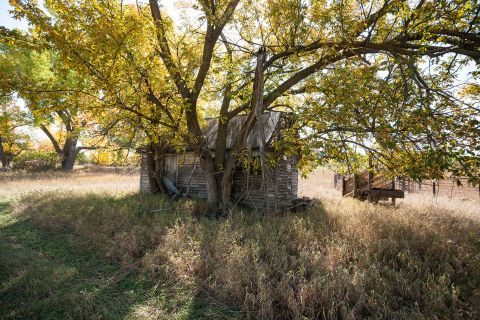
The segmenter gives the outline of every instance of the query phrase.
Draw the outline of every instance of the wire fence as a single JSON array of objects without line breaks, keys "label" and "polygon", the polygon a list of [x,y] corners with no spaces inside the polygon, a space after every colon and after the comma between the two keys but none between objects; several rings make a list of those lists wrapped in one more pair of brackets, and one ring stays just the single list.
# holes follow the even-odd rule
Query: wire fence
[{"label": "wire fence", "polygon": [[412,193],[420,193],[431,194],[435,196],[460,197],[466,197],[471,198],[476,197],[480,197],[480,187],[471,184],[465,176],[460,178],[450,178],[434,180],[415,181],[408,179],[396,179],[396,188]]}]

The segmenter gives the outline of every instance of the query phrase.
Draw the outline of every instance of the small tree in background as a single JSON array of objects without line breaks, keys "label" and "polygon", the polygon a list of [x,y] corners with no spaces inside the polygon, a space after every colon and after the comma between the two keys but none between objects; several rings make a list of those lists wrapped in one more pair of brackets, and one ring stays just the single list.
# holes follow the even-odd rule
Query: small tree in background
[{"label": "small tree in background", "polygon": [[2,168],[10,168],[12,161],[25,150],[31,148],[31,139],[26,133],[21,131],[21,128],[29,124],[31,120],[26,112],[22,111],[21,108],[15,105],[15,100],[9,95],[0,98],[0,159]]}]

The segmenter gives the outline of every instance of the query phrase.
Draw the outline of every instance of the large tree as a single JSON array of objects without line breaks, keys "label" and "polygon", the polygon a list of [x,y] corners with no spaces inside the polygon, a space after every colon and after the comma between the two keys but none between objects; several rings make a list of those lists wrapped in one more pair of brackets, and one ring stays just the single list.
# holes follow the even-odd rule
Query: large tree
[{"label": "large tree", "polygon": [[3,44],[0,44],[0,161],[3,168],[9,168],[13,159],[30,146],[30,138],[21,128],[32,124],[32,120],[30,114],[20,107],[17,103],[17,98],[14,87],[11,85],[9,76],[13,71],[12,65],[6,62],[5,52]]},{"label": "large tree", "polygon": [[[324,127],[330,127],[345,145],[344,133],[363,134],[368,123],[374,117],[376,138],[368,148],[377,145],[396,153],[415,150],[408,146],[401,150],[387,141],[398,139],[406,143],[412,135],[428,137],[427,133],[448,117],[446,112],[439,117],[435,110],[444,103],[459,103],[441,82],[442,77],[451,81],[460,65],[480,62],[480,29],[478,19],[480,7],[477,1],[402,1],[398,0],[346,1],[245,1],[235,0],[191,2],[175,24],[156,0],[137,7],[137,15],[125,13],[133,7],[124,7],[121,1],[101,1],[87,0],[67,3],[59,0],[46,1],[49,14],[44,13],[33,1],[12,1],[17,17],[26,17],[48,41],[57,48],[71,65],[97,79],[119,110],[127,111],[167,132],[172,132],[198,154],[206,179],[210,206],[229,207],[233,171],[244,148],[246,138],[262,112],[273,109],[290,109],[309,116],[310,128],[320,133]],[[329,76],[349,84],[339,90],[348,101],[345,90],[354,90],[365,78],[365,72],[370,75],[382,101],[389,93],[408,104],[409,112],[402,112],[398,103],[382,103],[384,113],[363,107],[362,112],[371,113],[368,119],[352,118],[358,110],[350,109],[352,98],[343,109],[341,96],[329,97],[337,82],[322,81]],[[202,121],[205,111],[220,118],[214,153],[210,150],[202,129]],[[225,137],[230,119],[241,113],[249,115],[231,150],[227,153]],[[377,84],[390,73],[399,81],[383,87]],[[408,115],[430,113],[429,120],[423,125]],[[420,141],[416,146],[441,148],[447,145]],[[348,75],[328,74],[331,70],[352,68]],[[441,134],[455,136],[461,128],[453,126]],[[409,92],[401,97],[393,91],[399,84]],[[462,157],[466,150],[450,145],[446,151],[454,150]],[[120,90],[127,84],[131,97],[124,96]],[[389,118],[400,121],[402,125],[388,126]],[[438,160],[444,152],[426,152]],[[377,67],[373,74],[364,66],[371,64]],[[476,106],[464,105],[469,114]],[[120,70],[122,78],[111,72]],[[306,152],[310,148],[297,142]],[[468,121],[476,117],[468,115]]]},{"label": "large tree", "polygon": [[[440,178],[448,171],[456,175],[468,175],[474,181],[479,178],[478,142],[473,141],[480,133],[478,119],[478,104],[467,98],[460,102],[446,90],[455,80],[448,76],[431,76],[421,79],[423,85],[418,85],[416,77],[403,65],[390,64],[383,61],[366,65],[361,62],[350,62],[339,68],[328,71],[323,74],[309,98],[305,99],[299,113],[298,124],[303,137],[309,147],[321,152],[321,160],[325,162],[334,161],[343,165],[343,171],[354,172],[367,168],[368,158],[387,168],[392,176],[407,175],[415,179]],[[312,121],[320,117],[322,121]]]},{"label": "large tree", "polygon": [[13,43],[2,42],[0,61],[1,65],[2,87],[13,92],[25,101],[25,105],[34,119],[33,124],[39,127],[46,135],[60,159],[62,170],[71,171],[79,150],[89,146],[79,146],[79,140],[82,133],[90,123],[86,110],[93,107],[97,101],[95,94],[95,89],[91,88],[87,77],[78,75],[75,71],[65,67],[54,50],[45,45],[43,40],[35,36],[14,32],[17,41]]},{"label": "large tree", "polygon": [[[174,88],[166,76],[167,72],[157,55],[154,45],[154,25],[151,18],[139,12],[135,6],[105,6],[93,7],[89,2],[79,6],[64,7],[61,3],[50,3],[50,11],[56,13],[57,27],[71,31],[67,34],[61,33],[39,32],[43,39],[59,50],[63,65],[90,79],[91,87],[96,89],[89,96],[95,99],[90,106],[81,109],[95,119],[95,138],[88,141],[105,138],[110,139],[116,134],[130,148],[133,142],[138,142],[144,145],[149,157],[152,192],[163,192],[162,176],[162,159],[160,155],[162,151],[173,146],[181,147],[186,126],[181,121],[183,111],[181,99],[175,93]],[[20,37],[5,31],[4,40],[16,43],[23,41]],[[50,30],[47,25],[41,25]]]}]

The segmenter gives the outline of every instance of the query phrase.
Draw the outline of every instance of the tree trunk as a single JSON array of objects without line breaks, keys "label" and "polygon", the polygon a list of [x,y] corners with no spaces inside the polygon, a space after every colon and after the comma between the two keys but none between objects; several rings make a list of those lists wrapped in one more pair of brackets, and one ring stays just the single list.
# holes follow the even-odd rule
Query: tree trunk
[{"label": "tree trunk", "polygon": [[40,127],[41,129],[47,136],[51,142],[54,148],[56,153],[61,157],[63,152],[59,145],[58,141],[55,138],[51,132],[50,132],[46,126],[42,125]]},{"label": "tree trunk", "polygon": [[224,211],[232,206],[232,197],[233,177],[236,164],[237,160],[236,155],[231,153],[227,154],[226,153],[224,168],[220,185],[221,191],[220,196],[221,194],[221,200],[222,208]]},{"label": "tree trunk", "polygon": [[155,177],[155,166],[156,168],[155,159],[155,154],[153,148],[149,148],[148,150],[147,148],[146,156],[147,172],[150,189],[151,194],[156,194],[160,192],[160,191],[157,180]]},{"label": "tree trunk", "polygon": [[67,171],[72,171],[76,159],[77,151],[77,145],[78,139],[75,137],[68,137],[65,142],[62,152],[62,158],[61,162],[62,170]]},{"label": "tree trunk", "polygon": [[[238,154],[245,148],[245,142],[256,121],[261,121],[261,116],[263,112],[263,106],[262,101],[264,80],[263,82],[263,65],[265,58],[265,49],[261,48],[258,53],[257,58],[257,64],[251,102],[252,108],[251,113],[245,122],[236,140],[227,153],[227,146],[226,142],[228,133],[228,122],[225,118],[228,112],[229,99],[224,99],[221,110],[221,116],[219,120],[215,148],[215,159],[210,162],[211,157],[208,153],[203,162],[202,166],[204,170],[207,184],[207,190],[209,206],[219,208],[224,212],[232,206],[232,195],[233,177],[238,158]],[[261,134],[259,138],[260,151],[262,159],[262,175],[264,175],[265,166],[264,163],[264,135]]]},{"label": "tree trunk", "polygon": [[162,179],[165,174],[165,158],[160,149],[161,148],[155,147],[154,160],[155,167],[154,174],[155,179],[158,187],[158,191],[162,194],[167,194],[167,192]]},{"label": "tree trunk", "polygon": [[222,171],[224,166],[226,152],[227,146],[226,142],[228,134],[228,127],[229,123],[225,120],[221,116],[218,121],[218,126],[216,139],[215,144],[215,166],[218,171]]},{"label": "tree trunk", "polygon": [[165,159],[162,148],[158,146],[151,144],[147,150],[146,154],[146,158],[147,172],[150,190],[152,194],[166,194],[168,193],[163,182],[163,178],[165,175]]},{"label": "tree trunk", "polygon": [[231,194],[234,164],[232,166],[231,155],[227,155],[227,146],[226,142],[228,133],[228,121],[226,121],[220,117],[218,125],[218,128],[215,146],[215,158],[216,180],[220,207],[224,212],[232,205]]},{"label": "tree trunk", "polygon": [[212,156],[206,152],[201,155],[200,159],[200,163],[202,168],[204,172],[206,185],[207,197],[207,201],[208,207],[210,211],[218,211],[220,202],[219,195],[219,189],[220,191],[219,185],[217,182],[215,167],[214,160]]},{"label": "tree trunk", "polygon": [[10,164],[10,163],[9,159],[4,150],[3,143],[3,141],[1,137],[0,139],[0,160],[2,164],[2,168],[8,168]]},{"label": "tree trunk", "polygon": [[262,183],[264,186],[264,206],[266,205],[268,208],[268,183],[265,183],[266,177],[265,152],[265,138],[264,127],[262,119],[262,115],[264,110],[263,104],[264,82],[264,74],[263,65],[265,61],[265,56],[266,52],[264,47],[261,47],[257,54],[257,60],[252,99],[253,103],[252,108],[256,118],[258,127],[259,134],[257,138],[259,149],[262,177]]}]

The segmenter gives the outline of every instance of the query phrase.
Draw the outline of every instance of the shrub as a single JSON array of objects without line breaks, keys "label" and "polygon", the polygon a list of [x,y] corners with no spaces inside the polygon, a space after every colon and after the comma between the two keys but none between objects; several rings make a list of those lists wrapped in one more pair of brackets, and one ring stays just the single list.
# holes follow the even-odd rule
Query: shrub
[{"label": "shrub", "polygon": [[140,155],[135,152],[128,152],[127,150],[123,149],[116,151],[106,150],[100,149],[102,150],[95,150],[89,153],[88,158],[88,162],[102,166],[126,166],[137,165],[140,161]]},{"label": "shrub", "polygon": [[88,155],[84,152],[80,152],[77,154],[76,161],[81,165],[89,163],[89,159]]},{"label": "shrub", "polygon": [[22,153],[15,158],[13,165],[13,169],[32,171],[42,171],[51,170],[55,169],[60,162],[58,155],[54,152],[40,151],[28,151]]}]

